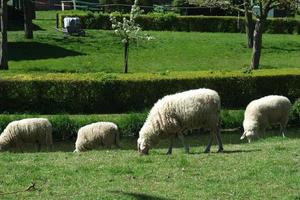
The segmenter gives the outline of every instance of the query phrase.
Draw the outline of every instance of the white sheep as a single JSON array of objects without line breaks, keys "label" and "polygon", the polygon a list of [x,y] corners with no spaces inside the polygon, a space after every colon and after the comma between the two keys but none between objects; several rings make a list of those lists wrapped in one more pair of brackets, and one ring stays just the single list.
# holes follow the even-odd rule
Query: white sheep
[{"label": "white sheep", "polygon": [[75,148],[74,152],[79,152],[83,151],[90,150],[98,146],[102,145],[102,146],[111,148],[112,145],[117,145],[115,146],[119,147],[119,131],[117,125],[111,122],[96,122],[98,123],[93,123],[80,128],[78,132],[77,139],[75,144]]},{"label": "white sheep", "polygon": [[248,104],[245,111],[243,124],[244,132],[240,139],[247,138],[250,144],[252,138],[259,135],[260,132],[264,132],[267,127],[273,124],[280,124],[280,131],[283,137],[285,137],[286,127],[288,122],[290,107],[291,109],[291,103],[288,98],[283,96],[271,95],[253,101]]},{"label": "white sheep", "polygon": [[52,134],[52,126],[48,119],[42,118],[31,118],[27,119],[23,119],[18,121],[14,121],[8,124],[0,136],[0,149],[1,151],[9,149],[9,147],[14,146],[18,147],[22,153],[23,151],[23,143],[33,143],[37,145],[37,151],[40,151],[42,145],[47,145],[49,151],[51,150],[53,145]]},{"label": "white sheep", "polygon": [[178,136],[182,142],[187,153],[189,152],[189,148],[184,141],[183,132],[190,129],[205,128],[210,129],[211,133],[211,137],[205,151],[209,153],[212,142],[214,136],[216,135],[219,147],[218,152],[223,151],[222,142],[221,142],[219,122],[220,104],[220,97],[216,91],[209,89],[195,89],[171,95],[165,96],[156,103],[151,110],[144,124],[139,133],[139,137],[137,141],[137,146],[140,153],[147,154],[150,148],[157,143],[160,138],[170,138],[170,145],[167,154],[172,154],[173,139]]}]

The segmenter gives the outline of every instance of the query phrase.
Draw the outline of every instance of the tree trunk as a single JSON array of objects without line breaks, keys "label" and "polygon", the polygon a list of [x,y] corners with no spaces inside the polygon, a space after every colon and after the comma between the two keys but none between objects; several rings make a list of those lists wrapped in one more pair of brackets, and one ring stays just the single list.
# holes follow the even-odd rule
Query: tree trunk
[{"label": "tree trunk", "polygon": [[247,47],[249,48],[253,48],[253,36],[254,32],[253,21],[253,16],[251,12],[249,12],[248,7],[245,6],[245,27],[247,38]]},{"label": "tree trunk", "polygon": [[0,26],[1,30],[0,53],[0,70],[8,70],[8,53],[7,34],[7,0],[0,0],[0,8],[2,11],[2,12],[0,16]]},{"label": "tree trunk", "polygon": [[124,73],[128,73],[128,61],[129,47],[129,42],[125,42],[124,45]]},{"label": "tree trunk", "polygon": [[34,38],[33,37],[33,26],[32,22],[33,14],[33,2],[30,0],[23,0],[24,17],[24,24],[25,38],[30,39]]},{"label": "tree trunk", "polygon": [[253,69],[258,69],[259,67],[261,54],[262,42],[263,27],[265,20],[266,19],[257,19],[254,32],[253,48],[252,55],[252,60],[250,68]]}]

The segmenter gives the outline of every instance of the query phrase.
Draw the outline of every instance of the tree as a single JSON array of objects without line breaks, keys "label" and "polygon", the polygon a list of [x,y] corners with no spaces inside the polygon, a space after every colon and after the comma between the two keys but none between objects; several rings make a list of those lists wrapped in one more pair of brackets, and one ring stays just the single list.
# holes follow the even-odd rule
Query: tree
[{"label": "tree", "polygon": [[8,68],[8,57],[7,53],[8,49],[7,38],[7,0],[0,0],[0,21],[1,34],[0,49],[0,70],[7,70]]},{"label": "tree", "polygon": [[[248,40],[248,46],[251,47],[253,41],[252,53],[252,57],[251,62],[250,69],[258,69],[259,67],[261,54],[263,29],[267,19],[269,11],[275,8],[282,8],[288,10],[294,9],[292,8],[296,6],[296,0],[254,0],[250,2],[250,0],[244,0],[243,5],[244,9],[241,9],[239,4],[234,5],[232,0],[199,0],[205,5],[217,5],[242,11],[245,13],[246,25],[246,29]],[[252,20],[252,15],[256,16],[255,28],[251,27],[253,23]],[[258,13],[253,12],[253,7],[256,6],[260,9]]]},{"label": "tree", "polygon": [[239,12],[244,13],[245,21],[245,28],[247,39],[247,47],[252,49],[253,45],[253,34],[254,30],[253,21],[253,16],[252,12],[253,4],[252,6],[250,0],[198,0],[198,4],[202,6],[215,7],[219,7],[225,9],[234,10]]},{"label": "tree", "polygon": [[141,11],[138,5],[138,0],[135,0],[133,5],[132,6],[129,20],[124,17],[122,22],[118,22],[116,18],[113,14],[110,15],[110,19],[112,23],[112,28],[118,36],[120,36],[122,42],[124,46],[124,73],[128,73],[128,63],[129,49],[130,41],[136,41],[140,39],[144,39],[149,40],[153,38],[147,35],[141,35],[140,33],[141,29],[140,27],[135,21],[141,12]]},{"label": "tree", "polygon": [[252,58],[251,62],[250,69],[258,69],[260,64],[261,51],[262,47],[262,38],[264,26],[266,22],[268,15],[269,11],[275,8],[285,8],[292,7],[292,5],[295,5],[295,0],[255,0],[257,1],[253,4],[259,7],[259,13],[254,13],[256,17],[256,21],[255,25],[253,43]]},{"label": "tree", "polygon": [[34,7],[33,2],[30,0],[23,0],[23,4],[24,18],[24,24],[25,38],[30,39],[34,38],[33,37],[33,26],[32,21],[33,17]]}]

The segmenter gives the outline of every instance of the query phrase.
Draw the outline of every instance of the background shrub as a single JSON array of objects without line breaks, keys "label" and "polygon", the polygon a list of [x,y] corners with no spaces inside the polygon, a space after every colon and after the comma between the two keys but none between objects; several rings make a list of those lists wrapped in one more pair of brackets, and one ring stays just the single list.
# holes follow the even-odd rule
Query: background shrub
[{"label": "background shrub", "polygon": [[[207,32],[245,32],[244,26],[245,22],[243,17],[217,16],[180,16],[173,13],[161,14],[151,13],[146,15],[140,15],[137,19],[137,23],[140,24],[143,30],[175,31],[182,31]],[[73,11],[69,12],[60,13],[60,25],[64,17],[69,16],[76,16],[80,17],[82,24],[82,28],[91,29],[100,29],[111,30],[111,24],[109,18],[109,14],[105,13],[96,14],[90,13],[84,14],[83,12],[75,13]],[[300,21],[298,20],[287,18],[277,18],[273,19],[268,19],[265,27],[264,31],[268,33],[287,34],[300,34]],[[117,16],[119,19],[124,16],[129,16],[125,15],[118,14]]]},{"label": "background shrub", "polygon": [[300,98],[298,99],[297,99],[293,105],[292,110],[292,117],[293,123],[294,123],[298,125],[300,125]]}]

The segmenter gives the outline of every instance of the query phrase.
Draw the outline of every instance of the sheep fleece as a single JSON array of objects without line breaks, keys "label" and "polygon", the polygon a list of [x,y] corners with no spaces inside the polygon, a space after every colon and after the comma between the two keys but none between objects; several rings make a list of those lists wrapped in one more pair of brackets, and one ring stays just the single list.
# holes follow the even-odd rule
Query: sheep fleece
[{"label": "sheep fleece", "polygon": [[1,135],[0,140],[0,144],[5,146],[9,146],[14,143],[19,145],[22,147],[23,142],[24,143],[34,143],[38,142],[40,145],[45,144],[49,147],[53,146],[52,135],[52,126],[48,119],[42,118],[28,118],[30,119],[25,119],[17,121],[14,121],[8,124]]},{"label": "sheep fleece", "polygon": [[270,125],[275,123],[279,123],[285,127],[288,120],[289,112],[291,105],[289,99],[283,96],[271,95],[270,95],[253,101],[249,103],[245,111],[243,124],[245,132],[254,130],[258,131],[260,130],[262,131]]},{"label": "sheep fleece", "polygon": [[110,147],[113,145],[119,146],[119,131],[117,125],[113,123],[109,122],[96,122],[98,123],[93,123],[80,128],[78,132],[77,141],[76,139],[75,148],[76,146],[75,152],[78,152],[88,150],[100,145],[102,145],[106,147]]},{"label": "sheep fleece", "polygon": [[207,89],[195,89],[171,95],[166,96],[158,101],[153,107],[150,112],[144,125],[140,131],[139,135],[140,139],[143,139],[150,146],[156,143],[159,137],[164,138],[182,131],[186,129],[202,128],[217,129],[219,121],[220,103],[220,98],[217,92],[213,90]]}]

